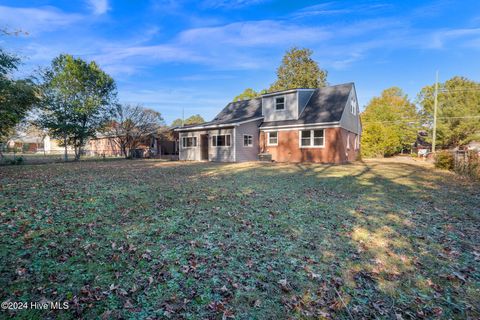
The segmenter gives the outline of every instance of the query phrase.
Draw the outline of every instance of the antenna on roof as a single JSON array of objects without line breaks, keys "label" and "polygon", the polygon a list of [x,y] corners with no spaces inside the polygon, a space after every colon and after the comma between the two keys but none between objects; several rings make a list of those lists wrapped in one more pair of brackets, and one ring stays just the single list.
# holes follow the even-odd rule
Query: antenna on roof
[{"label": "antenna on roof", "polygon": [[182,128],[184,125],[184,106],[182,106]]}]

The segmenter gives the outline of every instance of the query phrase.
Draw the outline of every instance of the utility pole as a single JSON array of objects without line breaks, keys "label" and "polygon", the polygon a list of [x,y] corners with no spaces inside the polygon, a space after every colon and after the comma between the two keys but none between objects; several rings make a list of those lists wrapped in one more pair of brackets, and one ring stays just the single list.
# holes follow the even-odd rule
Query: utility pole
[{"label": "utility pole", "polygon": [[184,125],[184,108],[182,105],[182,128]]},{"label": "utility pole", "polygon": [[432,146],[432,153],[435,153],[436,149],[436,135],[437,119],[437,115],[438,95],[438,72],[437,70],[436,75],[435,89],[434,96],[434,112],[433,127]]}]

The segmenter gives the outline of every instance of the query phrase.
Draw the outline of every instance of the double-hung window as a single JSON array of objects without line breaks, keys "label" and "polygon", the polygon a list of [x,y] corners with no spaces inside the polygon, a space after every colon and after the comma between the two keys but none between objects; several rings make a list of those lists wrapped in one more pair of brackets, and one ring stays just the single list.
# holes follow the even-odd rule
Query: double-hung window
[{"label": "double-hung window", "polygon": [[197,147],[197,137],[183,137],[182,140],[182,144],[183,148]]},{"label": "double-hung window", "polygon": [[323,147],[324,145],[324,129],[315,129],[313,130],[304,130],[300,131],[300,147]]},{"label": "double-hung window", "polygon": [[249,147],[253,146],[253,136],[251,135],[244,135],[243,138],[243,143],[244,147]]},{"label": "double-hung window", "polygon": [[284,110],[285,108],[285,97],[276,97],[275,100],[275,110],[277,111]]},{"label": "double-hung window", "polygon": [[356,115],[356,100],[353,98],[352,97],[351,104],[351,113],[354,115]]},{"label": "double-hung window", "polygon": [[217,147],[230,147],[231,145],[231,137],[228,133],[228,135],[216,135],[212,136],[212,146]]},{"label": "double-hung window", "polygon": [[267,145],[270,146],[274,146],[278,145],[278,132],[267,132]]}]

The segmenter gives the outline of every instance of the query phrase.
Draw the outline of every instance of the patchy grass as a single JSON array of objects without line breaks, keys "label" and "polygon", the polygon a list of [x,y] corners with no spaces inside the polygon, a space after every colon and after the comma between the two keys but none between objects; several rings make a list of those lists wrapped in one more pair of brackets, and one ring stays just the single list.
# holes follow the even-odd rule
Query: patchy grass
[{"label": "patchy grass", "polygon": [[88,162],[0,168],[0,301],[68,301],[70,308],[65,311],[1,311],[0,316],[16,316],[20,318],[163,318],[210,319],[355,318],[479,318],[480,284],[480,186],[443,171],[436,171],[427,165],[391,160],[340,166],[248,163],[244,164],[183,163],[148,161]]}]

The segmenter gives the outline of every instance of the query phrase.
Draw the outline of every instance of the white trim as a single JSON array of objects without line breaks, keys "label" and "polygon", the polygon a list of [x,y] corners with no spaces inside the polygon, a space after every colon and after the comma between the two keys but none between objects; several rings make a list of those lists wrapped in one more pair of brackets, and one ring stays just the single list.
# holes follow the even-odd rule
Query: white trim
[{"label": "white trim", "polygon": [[302,130],[320,129],[337,128],[342,127],[339,125],[327,125],[325,126],[317,126],[299,127],[288,128],[272,129],[264,129],[260,128],[261,132],[283,131]]},{"label": "white trim", "polygon": [[313,88],[300,88],[298,89],[292,89],[281,91],[274,92],[270,93],[267,93],[260,96],[262,97],[268,97],[283,94],[293,93],[297,91],[305,91],[316,90]]},{"label": "white trim", "polygon": [[[182,140],[180,146],[181,144],[181,149],[186,149],[197,148],[198,146],[198,140],[197,136],[182,136],[181,139]],[[184,140],[182,139],[187,139],[190,138],[195,139],[195,145],[193,146],[187,147],[189,146],[184,146]],[[192,141],[193,143],[193,140]]]},{"label": "white trim", "polygon": [[272,129],[289,128],[303,128],[313,126],[320,126],[331,127],[335,127],[335,125],[339,125],[340,124],[339,120],[334,122],[312,123],[310,124],[295,124],[279,126],[260,127],[260,130]]},{"label": "white trim", "polygon": [[[229,133],[225,133],[227,134],[211,134],[211,147],[214,148],[230,148],[232,145],[232,135]],[[219,136],[230,136],[230,145],[218,146],[218,137],[216,143],[216,144],[214,147],[213,142],[213,138]],[[225,138],[225,143],[227,142],[227,138]]]},{"label": "white trim", "polygon": [[354,150],[357,151],[359,150],[360,142],[360,138],[358,137],[361,137],[357,134],[355,134],[354,146]]},{"label": "white trim", "polygon": [[[314,129],[300,130],[298,131],[299,143],[299,148],[324,148],[325,146],[325,138],[326,140],[325,129],[323,128],[319,130],[322,130],[323,132],[323,141],[322,145],[314,145],[314,131],[318,131],[318,129]],[[302,146],[301,142],[302,140],[302,131],[310,131],[310,145],[308,146]]]},{"label": "white trim", "polygon": [[263,119],[263,115],[262,117],[259,117],[239,122],[234,122],[227,124],[210,125],[204,126],[200,126],[185,128],[180,128],[174,129],[174,131],[181,132],[189,131],[194,130],[199,130],[216,128],[229,127],[234,127],[246,123]]},{"label": "white trim", "polygon": [[[253,135],[249,134],[243,134],[243,138],[242,143],[243,147],[249,147],[247,148],[253,147]],[[251,137],[251,144],[249,145],[245,145],[245,136]],[[278,140],[278,137],[277,138]]]},{"label": "white trim", "polygon": [[238,125],[239,125],[250,122],[260,120],[261,120],[265,117],[261,116],[263,117],[259,117],[247,120],[240,122],[235,123]]},{"label": "white trim", "polygon": [[[278,142],[279,138],[278,131],[270,131],[268,132],[267,133],[267,139],[266,143],[267,141],[266,145],[269,146],[278,146]],[[277,132],[277,143],[275,144],[270,144],[270,133],[272,132]]]},{"label": "white trim", "polygon": [[[277,112],[282,112],[286,111],[286,104],[287,98],[286,100],[286,95],[280,95],[282,96],[278,96],[274,97],[274,111]],[[276,100],[280,98],[283,98],[283,109],[277,109],[277,102]]]},{"label": "white trim", "polygon": [[174,129],[174,131],[183,132],[193,130],[199,130],[215,128],[232,127],[236,126],[238,124],[233,123],[231,124],[225,124],[206,126],[199,126],[195,127],[183,128]]},{"label": "white trim", "polygon": [[233,144],[233,162],[236,162],[236,127],[234,127],[233,130],[233,141],[231,141],[231,144]]}]

